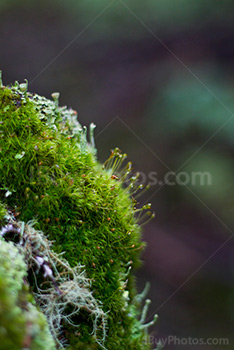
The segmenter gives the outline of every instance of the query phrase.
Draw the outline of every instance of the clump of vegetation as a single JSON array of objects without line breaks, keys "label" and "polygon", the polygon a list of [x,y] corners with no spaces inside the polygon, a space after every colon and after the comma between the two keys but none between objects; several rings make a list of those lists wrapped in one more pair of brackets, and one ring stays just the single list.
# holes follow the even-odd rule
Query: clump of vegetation
[{"label": "clump of vegetation", "polygon": [[[1,234],[6,240],[10,239],[17,242],[17,247],[27,265],[28,273],[33,275],[36,291],[33,293],[36,300],[47,317],[49,327],[58,345],[62,346],[63,344],[59,337],[61,332],[61,326],[63,322],[76,326],[72,321],[71,317],[79,314],[81,310],[85,310],[94,317],[93,335],[102,348],[106,337],[106,316],[98,303],[89,290],[91,282],[85,275],[85,271],[82,266],[78,265],[73,268],[71,268],[68,262],[61,256],[55,253],[52,249],[52,243],[44,236],[42,232],[34,230],[32,222],[27,225],[25,223],[17,222],[9,216],[8,221],[8,225],[2,229]],[[45,287],[46,279],[41,287],[38,286],[38,277],[36,276],[40,271],[44,278],[49,280]],[[101,323],[102,337],[100,341],[98,338],[97,333],[99,318]],[[67,311],[70,306],[70,313]]]},{"label": "clump of vegetation", "polygon": [[[87,128],[81,126],[77,119],[77,113],[66,107],[59,107],[59,93],[52,94],[53,101],[27,91],[27,82],[20,84],[16,82],[13,86],[4,87],[0,82],[0,214],[7,210],[10,215],[2,231],[3,237],[13,242],[24,259],[28,272],[27,281],[38,305],[47,317],[49,327],[58,346],[68,346],[72,349],[114,349],[145,350],[150,348],[147,332],[148,328],[156,319],[148,324],[144,324],[148,301],[141,316],[140,310],[141,298],[137,298],[134,277],[130,270],[140,265],[139,257],[144,245],[141,240],[141,231],[139,223],[147,222],[152,216],[149,204],[139,209],[136,197],[139,192],[144,191],[144,186],[138,184],[137,176],[130,177],[131,163],[125,164],[126,155],[115,149],[106,163],[102,165],[97,161],[93,133],[95,126],[91,124],[89,130],[89,140],[87,140]],[[9,231],[15,232],[9,239]]]},{"label": "clump of vegetation", "polygon": [[0,342],[2,350],[17,350],[25,348],[36,350],[43,350],[45,349],[52,350],[56,349],[55,343],[49,330],[46,318],[41,311],[37,308],[33,299],[29,292],[27,284],[25,282],[27,274],[27,267],[17,248],[12,243],[8,243],[1,239],[0,240]]}]

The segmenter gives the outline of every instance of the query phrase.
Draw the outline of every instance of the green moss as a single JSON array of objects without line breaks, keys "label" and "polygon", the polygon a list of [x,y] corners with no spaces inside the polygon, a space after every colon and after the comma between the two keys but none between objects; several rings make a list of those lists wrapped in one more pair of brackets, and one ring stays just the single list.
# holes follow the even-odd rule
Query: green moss
[{"label": "green moss", "polygon": [[[54,102],[39,96],[27,93],[25,85],[16,83],[13,87],[0,87],[0,200],[19,219],[26,222],[33,219],[37,220],[36,228],[43,231],[53,242],[56,253],[65,252],[64,256],[73,267],[79,262],[84,265],[88,276],[92,281],[92,287],[95,298],[102,302],[104,311],[108,313],[109,321],[108,325],[109,331],[105,345],[106,349],[148,349],[146,342],[146,333],[137,320],[139,311],[130,314],[128,308],[136,293],[133,277],[127,274],[129,266],[138,267],[140,263],[139,255],[143,247],[140,228],[135,217],[136,209],[136,202],[132,197],[134,190],[134,179],[127,188],[123,183],[129,171],[129,166],[121,170],[120,165],[125,157],[118,150],[114,151],[105,166],[98,163],[92,135],[94,126],[90,130],[90,143],[87,142],[87,129],[78,123],[74,111],[58,106],[58,96],[53,94]],[[65,326],[67,338],[73,349],[98,349],[99,347],[90,334],[92,322],[88,316],[81,313],[79,318],[73,321],[81,325],[76,333],[72,326]],[[136,322],[139,323],[136,333]],[[126,291],[130,298],[126,298]]]},{"label": "green moss", "polygon": [[0,225],[1,227],[4,222],[4,218],[7,212],[4,206],[0,203]]},{"label": "green moss", "polygon": [[26,267],[16,248],[11,245],[0,240],[0,339],[1,349],[7,350],[8,349],[21,349],[23,342],[23,336],[26,330],[26,324],[24,315],[18,304],[23,282],[23,278],[26,274]]},{"label": "green moss", "polygon": [[31,340],[30,347],[29,345],[30,350],[55,350],[56,348],[55,343],[52,337],[48,327],[47,321],[44,315],[36,307],[31,304],[29,304],[27,316],[27,325],[30,324],[29,329],[31,333]]},{"label": "green moss", "polygon": [[27,268],[22,257],[12,243],[7,243],[0,238],[0,343],[1,350],[20,350],[24,347],[33,350],[55,350],[55,345],[49,330],[45,316],[32,304],[33,300],[29,293],[27,288],[24,283],[27,274],[26,270]]}]

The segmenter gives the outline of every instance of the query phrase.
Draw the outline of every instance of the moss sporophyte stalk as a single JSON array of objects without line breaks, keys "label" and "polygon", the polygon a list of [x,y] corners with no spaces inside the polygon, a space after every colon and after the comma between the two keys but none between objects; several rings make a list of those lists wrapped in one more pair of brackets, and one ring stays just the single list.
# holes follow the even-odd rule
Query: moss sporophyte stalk
[{"label": "moss sporophyte stalk", "polygon": [[52,100],[27,92],[27,82],[21,84],[17,82],[11,86],[4,86],[0,78],[0,270],[0,342],[2,350],[13,349],[24,349],[41,350],[65,348],[71,349],[147,350],[151,348],[148,336],[148,329],[156,320],[146,323],[149,300],[144,301],[148,286],[141,294],[137,295],[132,269],[140,266],[140,255],[144,245],[141,239],[141,224],[148,220],[152,215],[149,204],[140,208],[136,198],[145,189],[138,182],[137,176],[130,177],[126,185],[126,180],[131,171],[131,163],[126,163],[126,156],[117,148],[111,152],[109,159],[102,165],[97,160],[94,139],[94,123],[88,129],[79,124],[75,110],[59,106],[59,93],[52,94]]}]

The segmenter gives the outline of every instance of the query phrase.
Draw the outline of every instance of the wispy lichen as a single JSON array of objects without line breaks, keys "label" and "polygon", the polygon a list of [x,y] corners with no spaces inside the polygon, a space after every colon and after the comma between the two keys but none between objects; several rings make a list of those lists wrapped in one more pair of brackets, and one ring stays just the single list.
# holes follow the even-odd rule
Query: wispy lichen
[{"label": "wispy lichen", "polygon": [[[101,303],[96,300],[90,290],[91,286],[91,280],[86,277],[84,266],[78,265],[72,268],[66,259],[52,250],[52,242],[49,241],[42,232],[35,230],[33,227],[34,221],[27,224],[20,222],[16,222],[10,214],[8,217],[8,225],[2,229],[1,234],[4,238],[8,234],[18,230],[19,238],[16,245],[18,249],[23,257],[27,267],[28,273],[34,275],[35,289],[33,294],[37,302],[40,306],[47,318],[50,330],[55,340],[61,347],[65,345],[63,340],[62,333],[63,325],[67,323],[75,327],[79,327],[79,324],[74,324],[73,319],[82,311],[87,312],[87,315],[93,319],[93,335],[98,344],[103,348],[107,334],[107,317],[101,307]],[[39,286],[40,272],[43,276],[42,282]]]}]

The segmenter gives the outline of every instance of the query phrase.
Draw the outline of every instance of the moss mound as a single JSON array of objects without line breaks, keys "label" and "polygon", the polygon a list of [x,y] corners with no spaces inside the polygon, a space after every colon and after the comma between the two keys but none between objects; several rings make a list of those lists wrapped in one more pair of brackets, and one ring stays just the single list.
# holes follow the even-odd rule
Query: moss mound
[{"label": "moss mound", "polygon": [[[140,228],[135,215],[140,216],[148,206],[136,210],[137,202],[133,197],[135,192],[143,188],[137,184],[136,177],[130,178],[126,186],[124,182],[130,171],[131,165],[122,166],[126,156],[116,149],[112,152],[108,161],[103,166],[97,162],[93,136],[94,124],[89,127],[89,143],[87,139],[87,129],[78,123],[76,112],[65,107],[58,107],[58,93],[52,95],[52,100],[27,92],[27,84],[16,83],[12,86],[5,87],[1,83],[0,92],[0,217],[6,208],[18,221],[25,222],[36,220],[35,229],[44,232],[48,239],[53,241],[53,250],[58,254],[64,252],[63,256],[73,269],[78,263],[83,265],[90,280],[93,296],[102,304],[102,308],[108,319],[108,329],[104,347],[109,350],[114,349],[142,350],[149,349],[147,338],[147,327],[140,319],[139,300],[136,296],[134,278],[128,268],[139,267],[139,255],[143,247]],[[97,349],[101,348],[92,334],[93,326],[92,316],[84,310],[73,317],[72,322],[61,324],[63,335],[72,349]],[[35,292],[35,282],[28,271],[31,293]],[[147,211],[146,216],[151,215]]]}]

